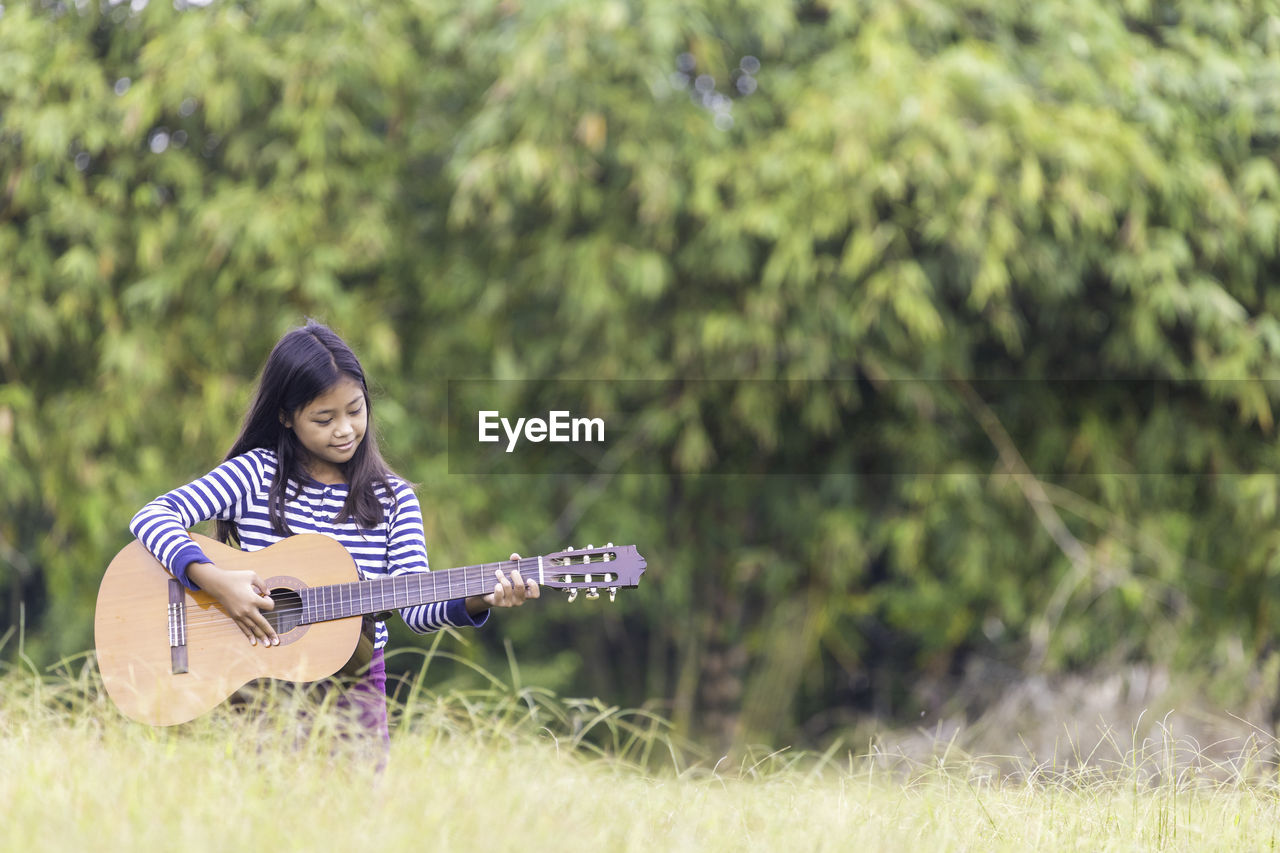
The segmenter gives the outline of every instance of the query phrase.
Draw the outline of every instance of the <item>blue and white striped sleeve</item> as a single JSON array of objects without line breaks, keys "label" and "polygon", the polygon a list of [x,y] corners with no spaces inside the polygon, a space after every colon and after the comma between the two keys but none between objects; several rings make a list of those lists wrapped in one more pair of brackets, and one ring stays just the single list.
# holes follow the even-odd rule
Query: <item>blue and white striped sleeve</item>
[{"label": "blue and white striped sleeve", "polygon": [[[394,504],[388,524],[387,553],[389,574],[395,575],[429,570],[420,504],[411,487],[403,481],[394,480]],[[464,598],[404,608],[400,612],[405,623],[416,633],[428,633],[436,631],[448,625],[457,628],[482,626],[487,620],[489,611],[474,617],[467,611]]]},{"label": "blue and white striped sleeve", "polygon": [[140,509],[130,523],[130,530],[156,558],[189,590],[199,589],[186,576],[186,566],[192,562],[211,562],[197,544],[189,537],[187,530],[198,522],[211,519],[230,520],[236,518],[263,475],[261,465],[248,453],[225,462],[203,477],[158,497]]}]

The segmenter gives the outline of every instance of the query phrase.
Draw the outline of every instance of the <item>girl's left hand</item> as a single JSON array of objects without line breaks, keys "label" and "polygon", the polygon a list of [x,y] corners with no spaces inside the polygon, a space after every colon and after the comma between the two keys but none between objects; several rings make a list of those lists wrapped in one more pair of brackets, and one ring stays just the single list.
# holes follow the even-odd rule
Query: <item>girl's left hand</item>
[{"label": "girl's left hand", "polygon": [[[518,569],[513,569],[508,576],[500,569],[495,571],[496,582],[492,593],[467,599],[468,608],[473,614],[485,608],[504,608],[521,606],[526,600],[540,598],[540,588],[535,580],[522,578]],[[520,559],[518,553],[513,553],[509,559],[516,562]],[[473,610],[473,602],[480,605]]]}]

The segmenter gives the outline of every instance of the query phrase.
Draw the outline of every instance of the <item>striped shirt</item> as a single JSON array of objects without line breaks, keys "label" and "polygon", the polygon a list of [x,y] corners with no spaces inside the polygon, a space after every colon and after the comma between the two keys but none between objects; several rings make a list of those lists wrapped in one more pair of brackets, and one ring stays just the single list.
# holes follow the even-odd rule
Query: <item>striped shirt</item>
[{"label": "striped shirt", "polygon": [[[185,574],[190,562],[212,562],[185,532],[198,522],[212,519],[234,521],[243,551],[255,551],[285,538],[272,531],[268,510],[269,489],[278,469],[275,451],[260,447],[228,460],[203,477],[159,497],[144,506],[132,519],[129,529],[170,572],[189,589],[198,589]],[[335,539],[348,550],[364,579],[429,570],[420,504],[410,485],[392,475],[390,495],[381,484],[374,487],[385,516],[374,529],[361,528],[353,518],[336,524],[348,494],[347,484],[324,484],[309,480],[303,483],[300,492],[285,503],[285,518],[292,533],[320,533]],[[478,627],[487,620],[487,614],[472,619],[462,599],[404,608],[399,613],[413,631],[424,634],[445,627]],[[376,623],[375,648],[385,647],[389,633],[382,621]],[[298,484],[290,479],[285,494],[294,495]]]}]

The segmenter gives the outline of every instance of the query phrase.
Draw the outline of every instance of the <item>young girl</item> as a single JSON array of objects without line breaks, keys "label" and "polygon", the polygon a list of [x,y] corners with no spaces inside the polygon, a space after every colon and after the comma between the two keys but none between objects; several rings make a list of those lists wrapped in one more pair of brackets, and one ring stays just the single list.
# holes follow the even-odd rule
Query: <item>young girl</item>
[{"label": "young girl", "polygon": [[[351,349],[328,327],[311,321],[283,336],[269,356],[241,432],[222,464],[201,478],[155,499],[135,514],[129,529],[189,590],[201,589],[218,600],[251,644],[279,645],[279,637],[262,612],[275,608],[265,584],[253,571],[227,571],[214,564],[185,532],[199,521],[217,519],[217,539],[253,552],[296,533],[324,533],[340,541],[350,553],[364,578],[429,570],[420,505],[411,487],[388,468],[377,448],[365,372]],[[404,622],[418,634],[449,627],[483,626],[492,607],[513,607],[540,595],[536,581],[522,579],[517,569],[507,576],[498,570],[492,594],[400,610]],[[340,702],[355,711],[362,725],[388,743],[383,649],[389,637],[384,622],[369,624],[373,651],[366,671]]]}]

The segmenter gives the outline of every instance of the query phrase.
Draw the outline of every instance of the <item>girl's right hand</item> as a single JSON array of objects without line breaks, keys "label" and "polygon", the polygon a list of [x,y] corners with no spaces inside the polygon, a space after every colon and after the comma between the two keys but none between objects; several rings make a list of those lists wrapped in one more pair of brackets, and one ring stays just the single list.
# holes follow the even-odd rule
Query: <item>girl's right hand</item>
[{"label": "girl's right hand", "polygon": [[262,612],[274,610],[274,601],[267,591],[265,585],[255,572],[248,570],[224,570],[212,563],[194,562],[187,566],[187,575],[190,580],[216,599],[252,644],[256,645],[260,640],[264,646],[279,645],[279,637]]}]

